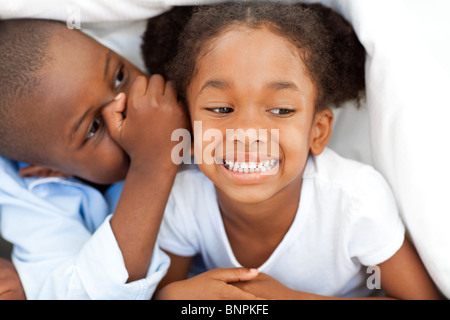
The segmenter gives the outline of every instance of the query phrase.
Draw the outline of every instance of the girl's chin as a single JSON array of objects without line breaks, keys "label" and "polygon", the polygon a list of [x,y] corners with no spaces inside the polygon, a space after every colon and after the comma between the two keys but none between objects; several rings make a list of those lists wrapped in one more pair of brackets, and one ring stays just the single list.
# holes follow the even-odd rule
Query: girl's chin
[{"label": "girl's chin", "polygon": [[221,190],[218,193],[218,197],[223,200],[223,199],[227,199],[235,204],[250,205],[254,206],[262,204],[266,202],[273,197],[274,191],[266,188],[261,188],[249,185],[229,186],[221,185],[216,188]]}]

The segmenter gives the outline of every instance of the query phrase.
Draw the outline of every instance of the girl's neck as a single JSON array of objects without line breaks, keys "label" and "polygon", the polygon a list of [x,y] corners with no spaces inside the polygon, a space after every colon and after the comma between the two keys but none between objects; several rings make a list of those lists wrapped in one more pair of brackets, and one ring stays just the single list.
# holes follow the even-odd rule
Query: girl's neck
[{"label": "girl's neck", "polygon": [[302,175],[300,175],[270,198],[258,203],[242,203],[234,201],[225,194],[220,189],[216,188],[216,192],[221,212],[224,217],[228,219],[233,218],[242,219],[243,221],[254,222],[260,221],[262,219],[280,218],[278,212],[285,209],[291,209],[295,213],[297,210],[299,202],[302,183]]},{"label": "girl's neck", "polygon": [[297,213],[299,202],[302,183],[302,177],[300,174],[299,177],[272,197],[261,203],[252,204],[240,203],[233,201],[217,188],[216,191],[222,218],[230,245],[236,258],[242,265],[250,267],[258,267],[267,260],[282,240],[292,224]]}]

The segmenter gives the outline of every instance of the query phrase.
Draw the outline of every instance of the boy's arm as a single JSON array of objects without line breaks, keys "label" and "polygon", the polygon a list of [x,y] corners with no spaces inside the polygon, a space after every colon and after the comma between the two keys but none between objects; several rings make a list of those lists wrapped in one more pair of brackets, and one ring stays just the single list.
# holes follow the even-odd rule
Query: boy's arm
[{"label": "boy's arm", "polygon": [[[381,272],[381,288],[386,294],[386,298],[407,300],[418,299],[439,299],[439,295],[434,285],[424,267],[419,257],[412,246],[406,238],[403,246],[399,249],[395,255],[385,262],[379,265]],[[235,283],[235,285],[244,290],[267,299],[312,299],[316,300],[323,299],[344,299],[339,297],[334,297],[324,296],[292,290],[277,280],[265,274],[261,274],[253,281]]]},{"label": "boy's arm", "polygon": [[177,101],[177,93],[172,83],[166,82],[160,75],[154,75],[149,79],[142,77],[137,78],[130,91],[126,107],[124,94],[104,110],[103,115],[109,131],[111,135],[116,141],[128,154],[130,158],[130,166],[118,204],[111,220],[111,227],[122,252],[125,264],[129,274],[128,282],[143,278],[147,274],[164,210],[178,167],[171,159],[171,152],[174,145],[171,141],[172,132],[177,128],[188,128],[188,120],[183,108]]},{"label": "boy's arm", "polygon": [[112,229],[122,253],[127,270],[129,274],[128,282],[144,278],[148,270],[165,206],[177,170],[170,167],[148,165],[148,170],[139,170],[131,168],[125,181],[123,191],[115,211],[110,221]]}]

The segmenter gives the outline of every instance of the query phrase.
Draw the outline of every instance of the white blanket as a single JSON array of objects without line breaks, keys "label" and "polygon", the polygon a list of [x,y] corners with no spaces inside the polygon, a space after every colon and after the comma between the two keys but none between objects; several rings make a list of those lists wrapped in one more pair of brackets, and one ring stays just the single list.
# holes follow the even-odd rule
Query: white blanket
[{"label": "white blanket", "polygon": [[450,117],[450,101],[447,95],[450,88],[450,22],[447,17],[450,10],[450,2],[443,0],[422,1],[416,0],[349,0],[345,1],[333,0],[322,1],[335,8],[350,20],[368,53],[367,72],[367,107],[369,112],[372,152],[375,167],[386,177],[395,193],[402,216],[412,239],[422,259],[433,279],[445,296],[450,297],[450,232],[446,229],[450,227],[450,164],[450,135],[447,121]]},{"label": "white blanket", "polygon": [[[368,53],[367,70],[367,104],[357,112],[351,105],[337,111],[335,130],[330,146],[343,155],[372,164],[385,176],[394,191],[401,213],[410,235],[427,269],[443,294],[450,298],[450,234],[447,230],[450,226],[450,186],[450,152],[448,146],[450,137],[447,121],[450,117],[450,104],[447,95],[450,88],[450,21],[446,16],[450,11],[450,0],[322,0],[321,2],[334,8],[345,16],[353,25]],[[58,19],[73,24],[78,21],[82,29],[143,68],[139,52],[140,36],[145,27],[145,20],[166,10],[172,5],[210,3],[215,1],[176,0],[154,1],[146,0],[80,1],[73,5],[74,1],[60,0],[35,1],[31,0],[0,0],[0,18],[28,17]]]}]

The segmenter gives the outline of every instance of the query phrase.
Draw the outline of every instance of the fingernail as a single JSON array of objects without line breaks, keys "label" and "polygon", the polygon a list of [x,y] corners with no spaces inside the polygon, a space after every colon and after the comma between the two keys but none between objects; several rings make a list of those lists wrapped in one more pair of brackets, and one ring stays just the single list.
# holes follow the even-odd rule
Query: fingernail
[{"label": "fingernail", "polygon": [[118,94],[114,99],[114,100],[118,100],[122,98],[123,94],[122,92]]},{"label": "fingernail", "polygon": [[258,273],[259,272],[258,269],[254,268],[251,268],[249,269],[250,273]]}]

